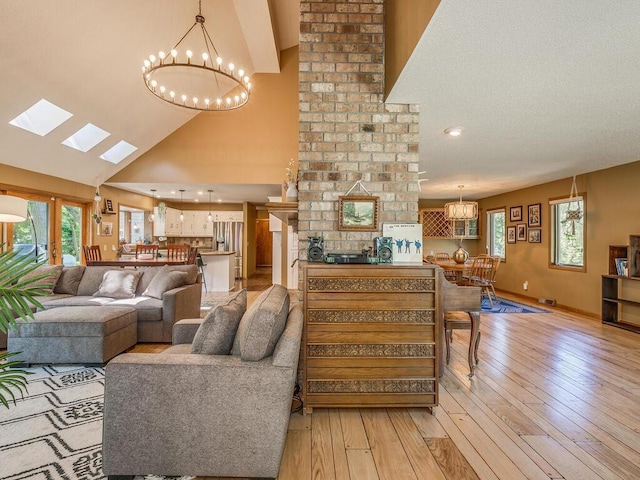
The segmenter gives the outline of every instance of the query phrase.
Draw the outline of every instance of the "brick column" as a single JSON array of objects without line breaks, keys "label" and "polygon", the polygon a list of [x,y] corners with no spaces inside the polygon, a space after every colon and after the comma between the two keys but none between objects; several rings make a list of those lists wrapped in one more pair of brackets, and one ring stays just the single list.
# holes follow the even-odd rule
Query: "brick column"
[{"label": "brick column", "polygon": [[[307,240],[308,236],[324,236],[326,251],[358,251],[373,245],[372,238],[382,235],[382,222],[413,223],[418,221],[418,106],[383,103],[384,81],[384,0],[302,0],[301,5],[299,60],[299,203],[298,227],[301,259],[306,259]],[[379,231],[375,232],[352,232],[338,231],[338,197],[344,194],[360,179],[368,191],[380,199]]]}]

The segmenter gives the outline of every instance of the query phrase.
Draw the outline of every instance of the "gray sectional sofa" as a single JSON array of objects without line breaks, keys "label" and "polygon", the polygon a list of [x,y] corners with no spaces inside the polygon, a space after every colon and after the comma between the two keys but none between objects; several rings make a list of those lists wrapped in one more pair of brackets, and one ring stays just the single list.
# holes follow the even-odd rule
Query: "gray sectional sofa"
[{"label": "gray sectional sofa", "polygon": [[[121,317],[135,317],[135,337],[133,342],[171,342],[173,325],[182,318],[199,318],[202,289],[201,278],[195,265],[187,265],[140,268],[134,271],[113,267],[85,266],[64,267],[48,265],[41,267],[51,269],[55,286],[51,295],[38,298],[46,311],[61,310],[55,313],[36,312],[34,319],[29,321],[17,320],[18,328],[8,332],[8,350],[13,351],[23,351],[34,342],[33,338],[49,335],[59,338],[65,336],[61,330],[68,329],[69,333],[66,345],[73,345],[73,337],[106,336],[123,323]],[[118,284],[117,279],[134,277],[135,284],[130,283],[124,286],[130,289],[129,294],[121,291],[123,286]],[[78,315],[105,318],[104,325],[91,324],[91,318],[78,318]],[[108,319],[114,315],[104,313],[103,309],[113,309],[117,306],[121,311],[120,317]],[[5,343],[0,337],[0,345],[7,344],[5,336]],[[126,272],[133,272],[133,275],[122,276]],[[131,343],[132,336],[128,335],[127,342]],[[115,279],[110,283],[106,280],[110,278]]]},{"label": "gray sectional sofa", "polygon": [[195,475],[205,477],[277,478],[285,442],[297,372],[303,324],[302,303],[296,303],[291,309],[287,289],[276,284],[264,292],[246,309],[246,291],[241,291],[219,304],[203,319],[184,319],[175,325],[173,346],[159,354],[126,353],[117,357],[106,365],[103,435],[103,469],[108,478],[131,478],[135,475]]}]

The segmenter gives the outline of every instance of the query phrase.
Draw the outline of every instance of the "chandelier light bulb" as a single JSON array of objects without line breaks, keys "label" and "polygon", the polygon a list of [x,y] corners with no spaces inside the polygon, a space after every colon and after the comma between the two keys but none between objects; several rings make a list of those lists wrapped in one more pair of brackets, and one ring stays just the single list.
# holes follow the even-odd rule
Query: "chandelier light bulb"
[{"label": "chandelier light bulb", "polygon": [[148,68],[151,66],[150,60],[146,59],[144,61],[144,66]]},{"label": "chandelier light bulb", "polygon": [[187,50],[186,53],[187,58],[188,56],[188,62],[189,62],[193,55],[193,52],[191,50]]},{"label": "chandelier light bulb", "polygon": [[229,97],[227,97],[226,100],[227,105],[230,105],[231,103],[231,98]]},{"label": "chandelier light bulb", "polygon": [[206,53],[202,53],[202,58],[205,63],[207,62],[205,61],[207,61],[209,57],[208,53],[204,52]]},{"label": "chandelier light bulb", "polygon": [[198,98],[197,97],[193,97],[193,101],[194,105],[197,105],[198,101]]},{"label": "chandelier light bulb", "polygon": [[155,54],[154,56],[152,53],[149,57],[150,62],[153,64],[156,60]]},{"label": "chandelier light bulb", "polygon": [[233,71],[235,67],[233,63],[229,63],[228,68],[229,66],[229,70],[233,72]]},{"label": "chandelier light bulb", "polygon": [[177,56],[177,51],[174,49],[172,49],[170,53],[171,53],[172,57],[175,59]]},{"label": "chandelier light bulb", "polygon": [[207,97],[205,100],[205,103],[207,106],[208,107],[210,103],[210,101]]},{"label": "chandelier light bulb", "polygon": [[247,93],[243,92],[241,94],[242,99],[244,100],[246,98],[246,94]]},{"label": "chandelier light bulb", "polygon": [[181,98],[182,98],[183,102],[186,102],[187,98],[187,97],[184,93]]},{"label": "chandelier light bulb", "polygon": [[157,86],[157,82],[156,80],[152,80],[151,83],[152,87],[156,88],[155,87]]},{"label": "chandelier light bulb", "polygon": [[240,98],[239,97],[237,94],[234,98],[234,99],[237,105],[237,102],[238,104]]},{"label": "chandelier light bulb", "polygon": [[223,59],[219,56],[216,58],[216,62],[219,67],[223,62]]},{"label": "chandelier light bulb", "polygon": [[164,86],[160,86],[160,92],[164,94],[166,89],[165,88]]},{"label": "chandelier light bulb", "polygon": [[222,101],[219,97],[216,101],[216,103],[218,107],[219,109],[222,103]]},{"label": "chandelier light bulb", "polygon": [[239,77],[242,78],[244,77],[244,71],[243,69],[239,69],[238,72]]},{"label": "chandelier light bulb", "polygon": [[175,98],[175,93],[174,91],[170,91],[170,93],[169,94],[172,100]]},{"label": "chandelier light bulb", "polygon": [[164,51],[160,51],[158,55],[161,60],[164,60],[166,56],[166,55]]},{"label": "chandelier light bulb", "polygon": [[146,67],[144,66],[142,66],[142,69],[143,75],[146,71]]}]

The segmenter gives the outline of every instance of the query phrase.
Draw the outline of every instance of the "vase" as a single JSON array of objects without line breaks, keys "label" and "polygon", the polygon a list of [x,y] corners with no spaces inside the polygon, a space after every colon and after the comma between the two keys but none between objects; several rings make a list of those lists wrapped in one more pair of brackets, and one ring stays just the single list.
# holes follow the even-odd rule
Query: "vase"
[{"label": "vase", "polygon": [[468,259],[469,255],[467,251],[465,250],[460,246],[453,254],[453,259],[456,263],[461,264],[465,262]]},{"label": "vase", "polygon": [[289,201],[293,201],[291,202],[297,201],[298,197],[298,193],[297,189],[296,184],[295,182],[291,182],[290,184],[289,182],[286,192],[286,200]]}]

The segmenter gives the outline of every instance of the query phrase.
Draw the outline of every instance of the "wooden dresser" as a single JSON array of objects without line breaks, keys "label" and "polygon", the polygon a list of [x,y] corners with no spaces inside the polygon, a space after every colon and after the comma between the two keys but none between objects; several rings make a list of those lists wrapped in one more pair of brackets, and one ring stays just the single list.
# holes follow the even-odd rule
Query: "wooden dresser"
[{"label": "wooden dresser", "polygon": [[306,413],[316,407],[432,407],[438,405],[438,358],[441,354],[441,327],[442,318],[438,268],[431,265],[337,265],[307,262],[304,266],[304,288],[305,318],[303,363],[303,390]]}]

